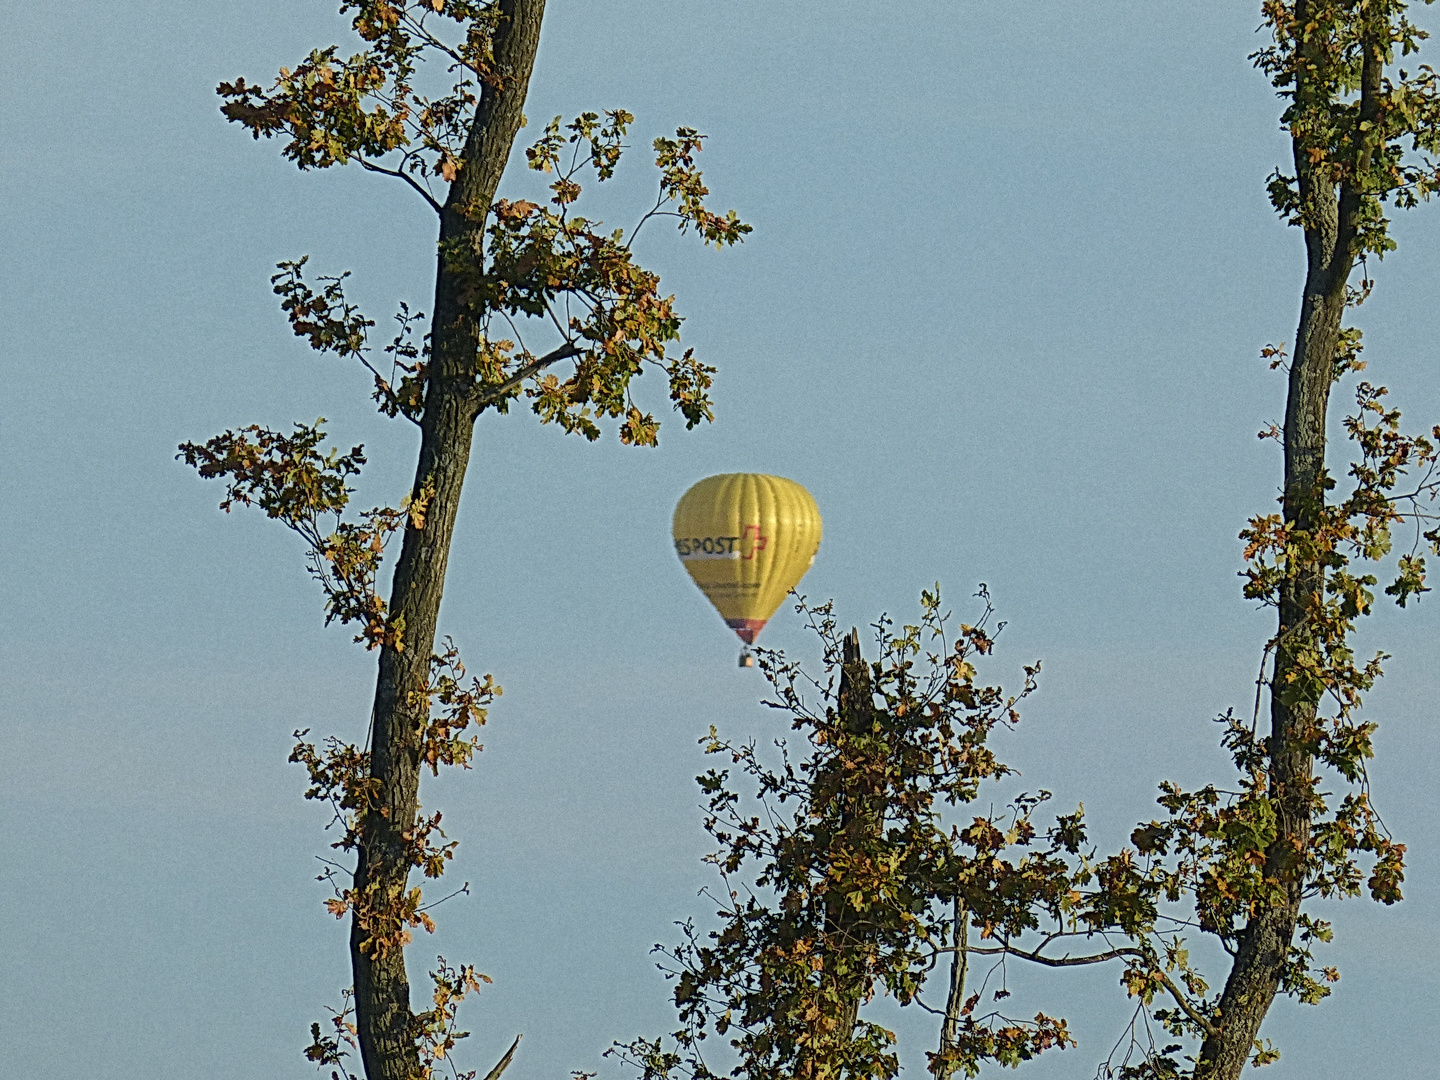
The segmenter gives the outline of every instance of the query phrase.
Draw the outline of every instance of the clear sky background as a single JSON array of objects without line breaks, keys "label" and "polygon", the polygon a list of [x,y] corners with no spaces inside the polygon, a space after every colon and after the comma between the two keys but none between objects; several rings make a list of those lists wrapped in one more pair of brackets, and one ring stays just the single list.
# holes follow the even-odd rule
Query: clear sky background
[{"label": "clear sky background", "polygon": [[[939,580],[962,614],[977,582],[988,582],[1008,626],[992,673],[1013,681],[1021,662],[1043,659],[1042,687],[1003,751],[1064,807],[1083,799],[1098,841],[1113,849],[1153,810],[1155,783],[1227,778],[1211,716],[1248,703],[1271,617],[1240,598],[1238,529],[1274,504],[1281,459],[1254,432],[1283,413],[1283,379],[1257,359],[1261,345],[1294,337],[1302,243],[1267,207],[1263,180],[1287,155],[1272,91],[1246,59],[1262,42],[1256,0],[831,3],[746,0],[551,0],[527,112],[532,119],[618,106],[637,114],[635,145],[684,123],[711,135],[703,160],[716,198],[756,226],[744,247],[718,255],[656,231],[641,246],[686,315],[685,342],[720,369],[715,425],[690,433],[669,422],[657,451],[582,443],[519,413],[480,421],[441,620],[472,666],[504,684],[476,770],[424,789],[462,845],[450,879],[473,892],[440,908],[441,933],[411,950],[417,978],[438,950],[495,978],[471,1011],[469,1064],[483,1069],[523,1030],[515,1080],[623,1069],[598,1057],[611,1040],[670,1030],[673,1014],[648,948],[706,909],[696,742],[712,723],[733,734],[778,734],[758,673],[735,668],[737,643],[676,563],[667,535],[673,502],[697,478],[720,471],[772,471],[806,484],[825,514],[825,541],[803,591],[835,600],[846,625],[914,613],[919,589]],[[349,978],[343,928],[320,909],[324,817],[286,760],[292,728],[363,738],[374,660],[323,618],[297,539],[256,513],[219,514],[219,490],[174,460],[175,444],[252,421],[278,427],[324,415],[340,445],[367,444],[361,504],[398,501],[414,469],[414,429],[375,417],[363,375],[292,338],[267,285],[274,262],[308,253],[316,271],[353,270],[354,296],[381,321],[400,299],[429,310],[435,224],[401,185],[355,171],[302,174],[219,116],[213,86],[236,75],[265,80],[313,46],[348,39],[332,0],[87,0],[71,5],[0,2],[0,836],[0,1076],[7,1080],[254,1080],[315,1075],[299,1051]],[[1395,654],[1369,711],[1381,724],[1374,790],[1389,826],[1410,846],[1409,900],[1392,910],[1356,900],[1333,909],[1342,982],[1319,1008],[1278,1002],[1264,1031],[1284,1052],[1270,1077],[1432,1076],[1440,964],[1436,706],[1440,600],[1372,619],[1363,643]],[[1437,265],[1440,207],[1404,215],[1362,318],[1372,370],[1416,423],[1439,419]],[[1091,1076],[1130,1013],[1115,971],[1011,972],[1019,1003],[1069,1014],[1082,1046],[1028,1067],[1038,1077]],[[607,222],[627,223],[652,187],[638,151],[602,204]],[[794,616],[781,611],[761,643],[815,655]],[[536,181],[514,168],[501,194],[534,194]],[[908,1072],[923,1075],[923,1044],[908,1044]]]}]

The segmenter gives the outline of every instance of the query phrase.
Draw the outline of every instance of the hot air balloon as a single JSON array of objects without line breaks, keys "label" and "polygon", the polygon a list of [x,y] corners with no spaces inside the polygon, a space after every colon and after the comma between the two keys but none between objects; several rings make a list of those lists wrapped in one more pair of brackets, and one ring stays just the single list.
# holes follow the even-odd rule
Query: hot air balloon
[{"label": "hot air balloon", "polygon": [[[796,586],[812,564],[823,533],[817,504],[805,488],[791,480],[766,474],[732,473],[708,477],[693,485],[681,498],[674,513],[672,533],[677,554],[693,580],[746,645],[751,644],[789,591]],[[749,667],[755,663],[747,648],[741,653],[740,666]]]}]

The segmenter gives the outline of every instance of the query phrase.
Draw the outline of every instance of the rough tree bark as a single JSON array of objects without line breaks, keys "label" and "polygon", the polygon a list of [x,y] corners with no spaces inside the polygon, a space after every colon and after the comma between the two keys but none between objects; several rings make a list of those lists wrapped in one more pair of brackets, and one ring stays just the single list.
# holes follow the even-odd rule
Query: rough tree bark
[{"label": "rough tree bark", "polygon": [[[1281,589],[1275,659],[1270,696],[1269,789],[1276,812],[1277,836],[1266,852],[1266,869],[1280,884],[1280,899],[1248,920],[1220,1001],[1215,1033],[1203,1042],[1196,1080],[1237,1080],[1250,1056],[1263,1020],[1277,992],[1297,927],[1305,884],[1305,856],[1309,849],[1313,791],[1313,743],[1318,703],[1281,700],[1297,652],[1313,639],[1307,613],[1320,601],[1325,582],[1322,566],[1297,566]],[[1295,347],[1290,367],[1284,433],[1283,519],[1290,528],[1307,531],[1317,528],[1323,499],[1328,401],[1333,386],[1349,277],[1355,265],[1360,191],[1319,174],[1298,137],[1291,134],[1305,229],[1307,270]],[[1385,56],[1377,33],[1365,42],[1359,119],[1375,120]],[[1301,68],[1295,89],[1296,105],[1304,106],[1310,96],[1329,95],[1324,57],[1315,52],[1312,69]],[[1304,25],[1308,4],[1297,4],[1297,20]]]},{"label": "rough tree bark", "polygon": [[[427,707],[421,695],[427,685],[452,536],[480,404],[475,388],[475,360],[480,331],[463,300],[464,282],[481,262],[485,218],[519,130],[545,6],[544,0],[500,0],[502,18],[493,40],[496,85],[485,83],[464,151],[461,171],[451,185],[442,213],[430,360],[413,497],[432,490],[422,528],[407,527],[394,576],[389,610],[400,641],[382,646],[372,718],[371,777],[378,782],[378,793],[366,816],[354,883],[358,896],[373,888],[383,897],[406,889],[409,867],[404,848],[418,812],[419,741]],[[408,1080],[419,1063],[411,1026],[410,990],[403,951],[397,947],[369,957],[358,948],[365,935],[357,919],[352,921],[351,942],[357,1025],[364,1069],[370,1080]]]}]

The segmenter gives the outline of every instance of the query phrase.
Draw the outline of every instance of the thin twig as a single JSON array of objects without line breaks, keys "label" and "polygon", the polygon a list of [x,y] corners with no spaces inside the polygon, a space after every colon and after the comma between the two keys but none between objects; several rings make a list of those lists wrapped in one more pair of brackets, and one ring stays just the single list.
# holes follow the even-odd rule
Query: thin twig
[{"label": "thin twig", "polygon": [[427,911],[438,906],[448,900],[462,894],[468,895],[470,882],[466,881],[462,887],[447,895],[416,909],[418,911]]}]

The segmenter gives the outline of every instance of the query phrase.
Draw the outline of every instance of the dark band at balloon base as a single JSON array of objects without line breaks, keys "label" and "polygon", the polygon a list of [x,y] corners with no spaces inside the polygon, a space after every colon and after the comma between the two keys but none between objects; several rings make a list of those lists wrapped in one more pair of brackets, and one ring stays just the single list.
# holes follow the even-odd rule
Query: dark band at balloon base
[{"label": "dark band at balloon base", "polygon": [[747,644],[753,644],[756,637],[763,628],[767,620],[759,619],[727,619],[726,624],[735,631],[737,635]]}]

